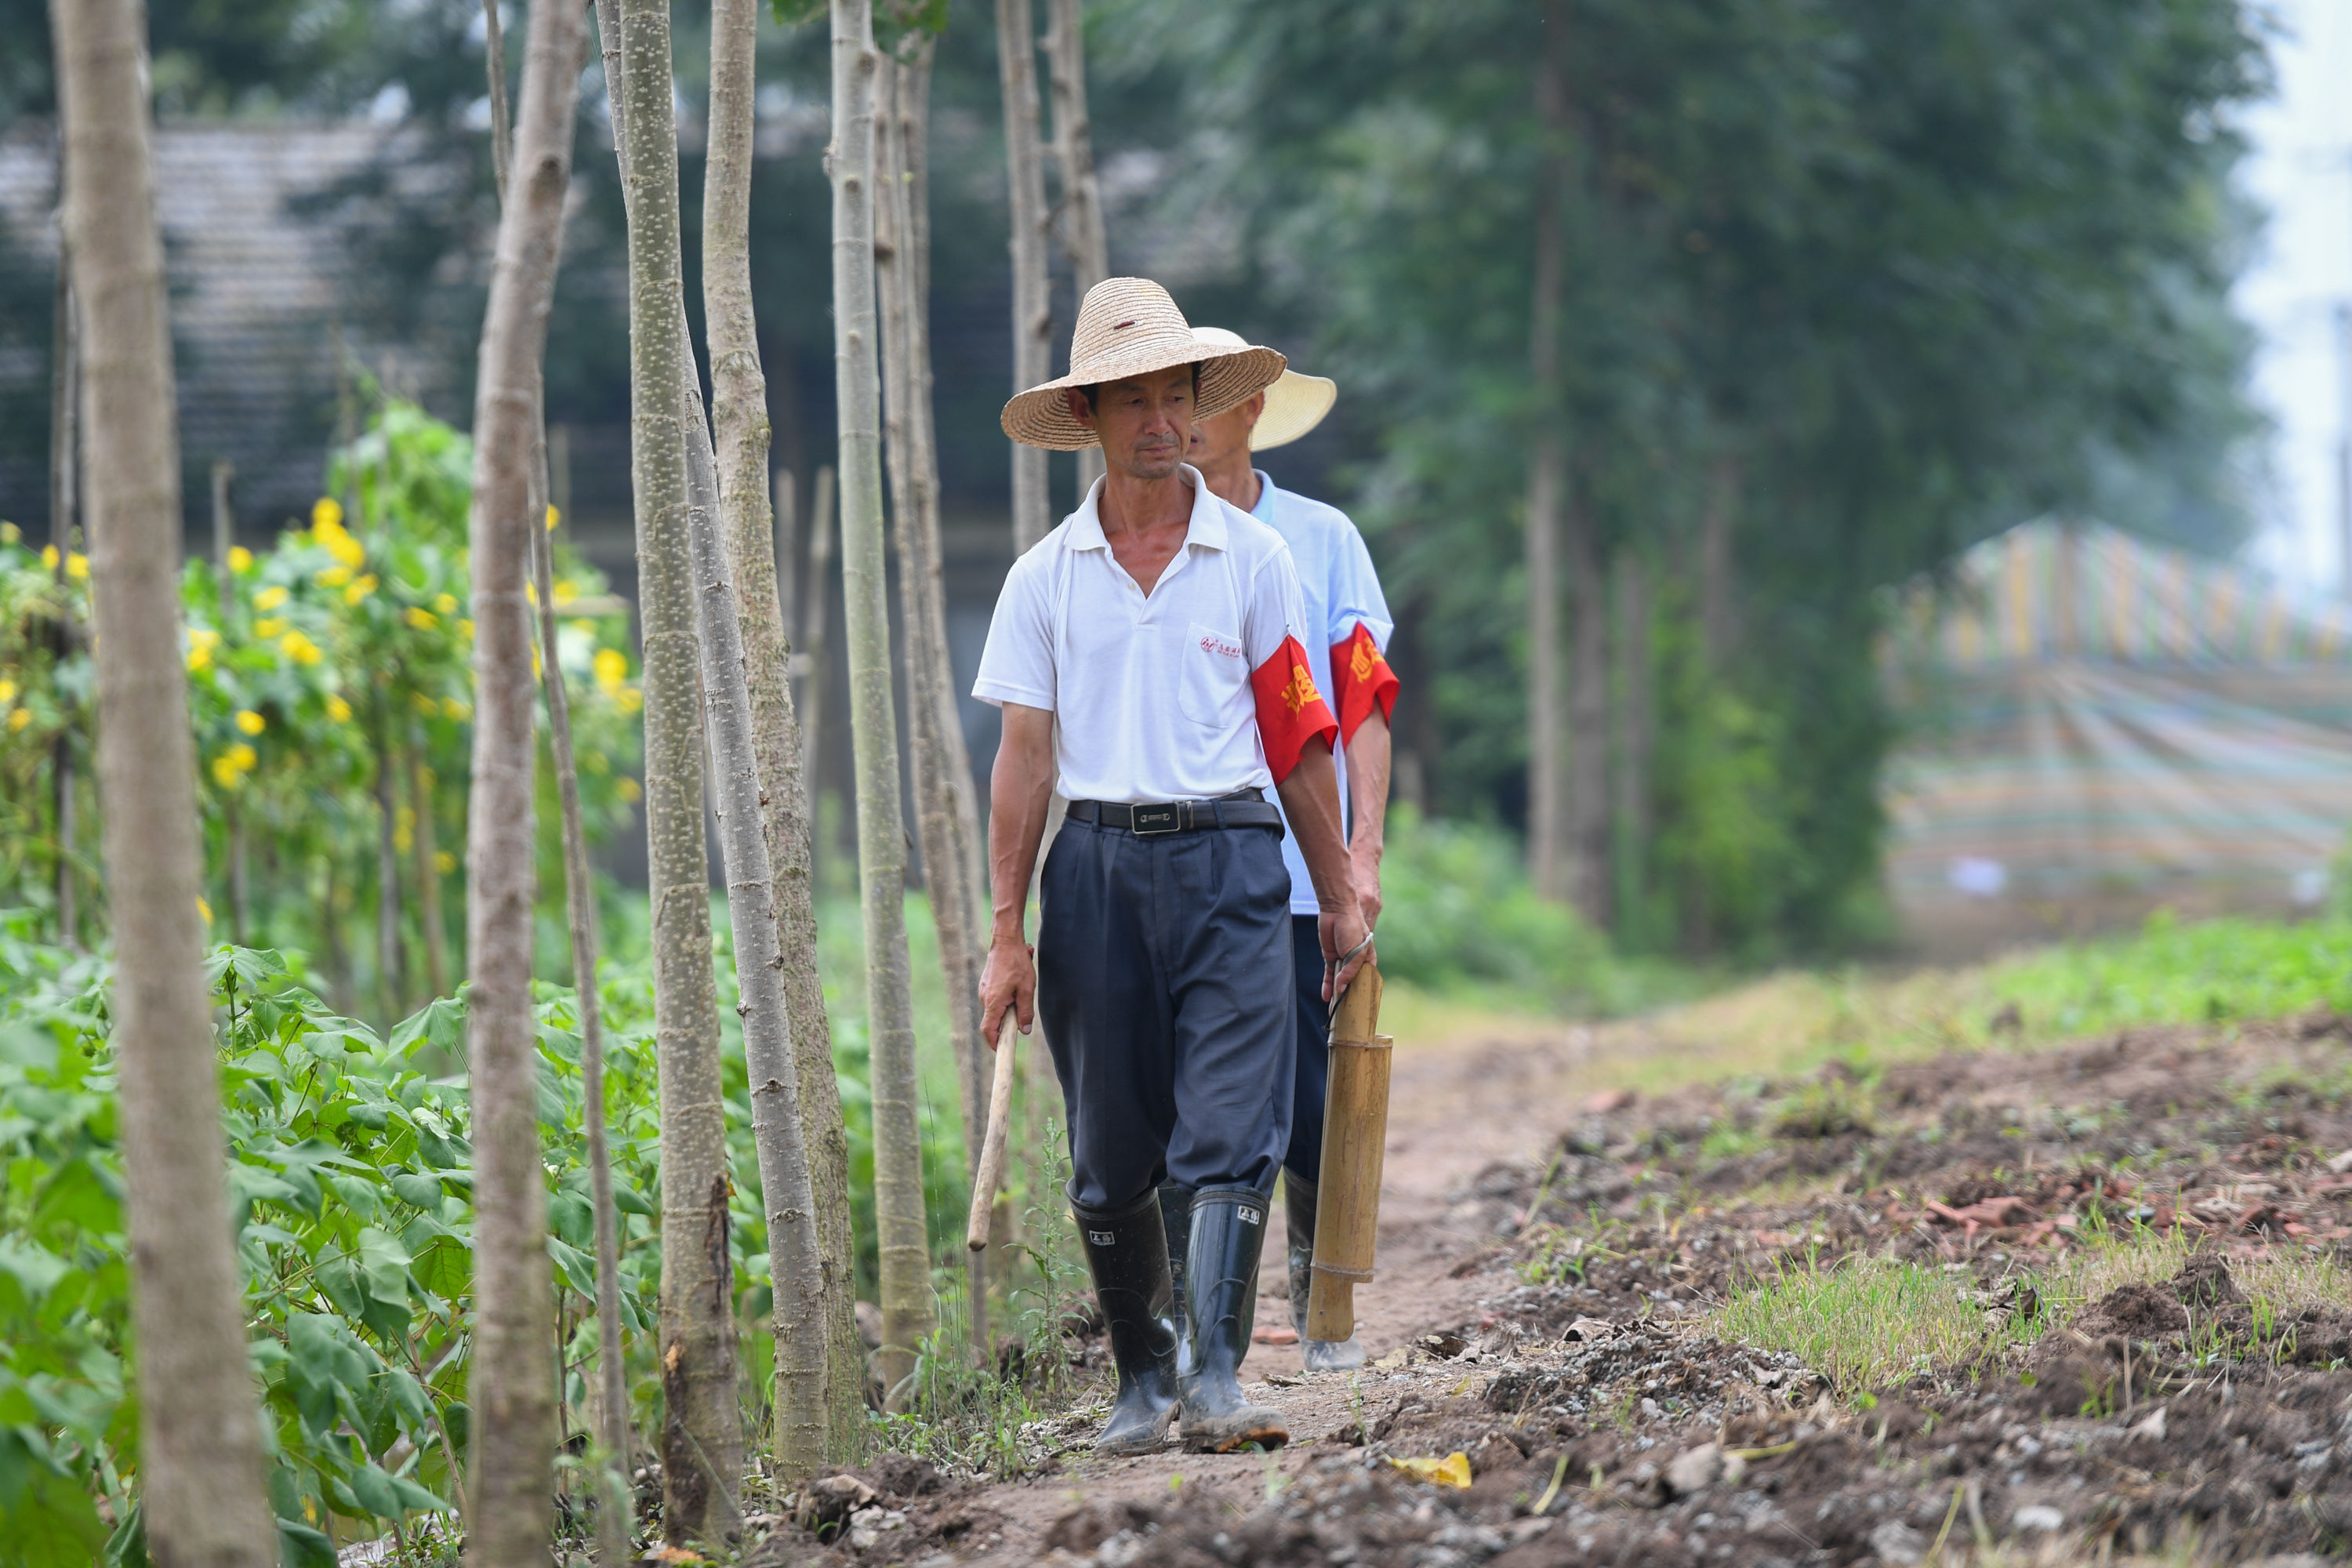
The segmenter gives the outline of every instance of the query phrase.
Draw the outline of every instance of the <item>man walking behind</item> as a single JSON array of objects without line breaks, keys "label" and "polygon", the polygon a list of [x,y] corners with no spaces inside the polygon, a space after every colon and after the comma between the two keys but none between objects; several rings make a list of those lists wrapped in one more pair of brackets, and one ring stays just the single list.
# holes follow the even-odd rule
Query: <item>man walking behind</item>
[{"label": "man walking behind", "polygon": [[[1289,546],[1300,577],[1310,665],[1318,689],[1331,694],[1340,730],[1335,759],[1347,813],[1353,879],[1367,927],[1376,924],[1381,905],[1380,874],[1391,761],[1390,720],[1399,682],[1383,655],[1393,624],[1364,541],[1349,517],[1333,507],[1278,487],[1252,463],[1253,454],[1297,440],[1319,424],[1337,398],[1334,382],[1286,368],[1276,382],[1225,412],[1194,419],[1188,455],[1215,495],[1274,528]],[[1325,968],[1318,935],[1318,903],[1295,837],[1283,846],[1290,876],[1297,1037],[1291,1132],[1284,1166],[1290,1313],[1307,1372],[1351,1370],[1363,1364],[1365,1354],[1356,1339],[1329,1343],[1307,1338],[1307,1321],[1328,1070],[1328,1009],[1322,994]],[[1161,1205],[1175,1235],[1192,1195],[1172,1182],[1160,1189]],[[1229,351],[1244,341],[1223,328],[1195,328],[1201,344]]]},{"label": "man walking behind", "polygon": [[[1281,1413],[1247,1403],[1239,1383],[1271,1183],[1288,1146],[1294,1068],[1288,879],[1277,845],[1287,817],[1318,893],[1319,952],[1349,980],[1370,949],[1348,858],[1330,746],[1339,726],[1313,680],[1297,574],[1278,533],[1218,499],[1182,458],[1194,419],[1246,400],[1281,374],[1282,355],[1258,346],[1201,346],[1165,290],[1143,279],[1109,279],[1088,292],[1074,331],[1071,374],[1013,398],[1002,421],[1013,440],[1057,450],[1102,445],[1107,470],[1076,510],[1013,564],[997,605],[974,695],[1003,709],[1003,734],[992,775],[990,852],[993,925],[981,996],[991,1047],[1009,1008],[1024,1032],[1042,1012],[1069,1112],[1074,1211],[1118,1369],[1119,1393],[1097,1451],[1136,1454],[1159,1446],[1180,1410],[1185,1447],[1213,1452],[1287,1440]],[[1169,1247],[1157,1191],[1163,1180],[1192,1188],[1181,1363]],[[1023,937],[1025,896],[1056,784],[1071,803],[1041,878],[1041,927],[1034,960]]]}]

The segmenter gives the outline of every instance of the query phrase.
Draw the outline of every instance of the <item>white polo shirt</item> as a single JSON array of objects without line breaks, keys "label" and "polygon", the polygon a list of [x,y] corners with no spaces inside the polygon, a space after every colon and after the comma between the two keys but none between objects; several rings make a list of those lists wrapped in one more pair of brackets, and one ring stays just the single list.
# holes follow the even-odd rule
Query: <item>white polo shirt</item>
[{"label": "white polo shirt", "polygon": [[[1314,634],[1303,639],[1317,688],[1334,704],[1339,698],[1332,669],[1333,650],[1349,643],[1360,625],[1383,653],[1391,638],[1393,623],[1365,542],[1354,522],[1336,507],[1278,488],[1263,470],[1258,470],[1259,496],[1252,514],[1275,529],[1289,546],[1300,580],[1306,624]],[[1286,833],[1282,852],[1291,878],[1293,913],[1313,915],[1320,909],[1295,833]],[[1349,805],[1345,749],[1334,746],[1342,807]]]},{"label": "white polo shirt", "polygon": [[[1015,562],[1000,594],[972,694],[992,704],[1013,703],[1055,712],[1057,788],[1066,798],[1131,804],[1214,797],[1249,785],[1269,790],[1276,781],[1259,721],[1261,700],[1252,673],[1298,661],[1289,715],[1336,731],[1308,678],[1304,655],[1321,632],[1307,626],[1292,552],[1277,531],[1216,498],[1189,464],[1180,471],[1194,496],[1187,539],[1147,595],[1112,555],[1097,510],[1105,480],[1098,479],[1079,509]],[[1275,760],[1286,770],[1283,736],[1276,736]]]}]

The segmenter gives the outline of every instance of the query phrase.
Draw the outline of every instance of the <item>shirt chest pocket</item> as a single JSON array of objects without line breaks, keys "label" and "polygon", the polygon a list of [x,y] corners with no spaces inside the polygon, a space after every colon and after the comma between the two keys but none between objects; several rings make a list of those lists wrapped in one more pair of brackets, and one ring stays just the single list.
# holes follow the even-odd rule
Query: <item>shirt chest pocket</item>
[{"label": "shirt chest pocket", "polygon": [[1179,655],[1178,701],[1183,715],[1200,725],[1223,731],[1238,726],[1245,713],[1248,669],[1240,639],[1198,622],[1192,622]]}]

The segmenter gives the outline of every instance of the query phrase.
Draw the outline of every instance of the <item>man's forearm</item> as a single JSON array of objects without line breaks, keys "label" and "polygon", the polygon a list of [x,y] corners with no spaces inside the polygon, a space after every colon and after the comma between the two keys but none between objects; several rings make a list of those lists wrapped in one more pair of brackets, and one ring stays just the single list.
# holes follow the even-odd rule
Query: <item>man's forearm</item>
[{"label": "man's forearm", "polygon": [[1351,853],[1359,864],[1379,865],[1384,847],[1384,825],[1391,767],[1391,734],[1386,720],[1376,708],[1360,723],[1346,747],[1351,830],[1349,842]]},{"label": "man's forearm", "polygon": [[1045,745],[1036,744],[1026,725],[1009,724],[992,769],[989,835],[992,938],[1025,942],[1025,905],[1051,805],[1053,780],[1049,717]]},{"label": "man's forearm", "polygon": [[1319,740],[1308,742],[1292,772],[1276,787],[1289,828],[1297,837],[1320,908],[1327,912],[1354,906],[1353,879],[1339,809],[1336,770],[1327,744]]}]

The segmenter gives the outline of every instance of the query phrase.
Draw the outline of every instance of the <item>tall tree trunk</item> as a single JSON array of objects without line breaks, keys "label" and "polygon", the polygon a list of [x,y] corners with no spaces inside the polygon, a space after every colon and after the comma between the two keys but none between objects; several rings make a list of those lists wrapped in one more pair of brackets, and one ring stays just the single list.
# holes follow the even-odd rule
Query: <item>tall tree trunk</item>
[{"label": "tall tree trunk", "polygon": [[[1045,201],[1032,0],[995,0],[1010,193],[1013,391],[1017,392],[1048,380],[1052,329],[1046,254],[1049,217]],[[1012,521],[1015,552],[1025,552],[1051,529],[1046,451],[1015,443],[1012,447]]]},{"label": "tall tree trunk", "polygon": [[1621,930],[1637,917],[1645,892],[1650,828],[1650,765],[1654,723],[1652,691],[1652,592],[1647,561],[1636,548],[1622,545],[1613,557],[1614,633],[1611,642],[1614,674],[1611,696],[1616,719],[1613,751],[1613,897]]},{"label": "tall tree trunk", "polygon": [[642,625],[646,783],[663,1163],[660,1351],[666,1398],[662,1441],[665,1531],[673,1542],[721,1540],[737,1522],[730,1495],[742,1455],[728,1232],[729,1184],[704,824],[704,743],[695,603],[688,539],[685,411],[689,367],[682,300],[677,163],[669,14],[666,0],[620,0],[618,78],[616,141],[626,191],[631,298],[632,447]]},{"label": "tall tree trunk", "polygon": [[1562,557],[1568,578],[1570,625],[1569,727],[1566,786],[1567,845],[1566,873],[1570,902],[1596,927],[1608,929],[1612,912],[1609,872],[1608,624],[1606,586],[1589,487],[1571,478],[1562,536]]},{"label": "tall tree trunk", "polygon": [[[77,494],[79,384],[78,343],[68,244],[59,243],[54,296],[49,512],[51,541],[57,550],[61,613],[57,627],[58,658],[62,659],[74,647],[70,616],[63,611],[68,552],[74,549]],[[74,768],[70,725],[58,734],[52,748],[52,774],[55,825],[54,881],[60,940],[68,948],[79,948],[75,877]],[[58,185],[64,189],[63,149],[60,145]]]},{"label": "tall tree trunk", "polygon": [[[1075,294],[1080,299],[1108,275],[1108,264],[1104,216],[1091,144],[1091,132],[1085,79],[1082,0],[1050,0],[1046,44],[1053,109],[1053,146],[1061,183],[1062,242],[1071,265]],[[1105,468],[1099,447],[1077,452],[1077,488],[1081,497]]]},{"label": "tall tree trunk", "polygon": [[[231,498],[235,465],[225,459],[215,460],[211,469],[215,566],[220,625],[226,626],[235,603],[231,560],[236,540]],[[232,940],[241,944],[249,941],[249,895],[246,846],[240,817],[233,797],[224,800],[226,875]]]},{"label": "tall tree trunk", "polygon": [[1556,3],[1547,6],[1545,51],[1535,71],[1535,100],[1545,145],[1536,188],[1534,279],[1530,315],[1530,366],[1536,425],[1531,445],[1525,547],[1528,581],[1528,816],[1532,876],[1539,893],[1555,900],[1572,896],[1561,720],[1559,590],[1561,514],[1568,479],[1558,344],[1564,288],[1564,241],[1561,209],[1566,163],[1565,5]]},{"label": "tall tree trunk", "polygon": [[116,952],[113,1023],[121,1095],[141,1432],[142,1510],[150,1557],[179,1568],[266,1568],[277,1561],[276,1531],[264,1488],[265,1450],[243,1320],[241,1280],[232,1242],[209,998],[202,963],[202,864],[179,610],[180,473],[162,241],[156,224],[142,9],[135,0],[60,0],[51,8],[67,167],[65,226],[77,273],[97,645],[98,767],[104,856]]},{"label": "tall tree trunk", "polygon": [[[735,586],[727,571],[716,463],[692,377],[687,388],[688,533],[698,594],[708,725],[717,777],[713,796],[722,843],[745,1058],[768,1232],[776,1354],[774,1468],[780,1479],[793,1484],[811,1477],[826,1460],[826,1275],[820,1251],[783,973],[787,961],[781,942],[761,804],[762,791]],[[751,476],[764,510],[764,458]],[[798,960],[814,967],[813,952]]]},{"label": "tall tree trunk", "polygon": [[832,0],[833,267],[841,479],[842,555],[867,986],[883,1342],[877,1359],[892,1408],[903,1408],[911,1396],[916,1354],[931,1324],[915,1050],[904,912],[903,829],[893,694],[883,520],[874,254],[875,89],[880,58],[872,42],[870,0]]},{"label": "tall tree trunk", "polygon": [[552,1521],[556,1412],[551,1278],[545,1255],[545,1186],[537,1115],[537,1033],[531,1007],[535,889],[535,739],[530,618],[526,586],[541,518],[534,508],[540,373],[560,247],[583,32],[580,9],[559,0],[532,0],[512,181],[501,215],[478,382],[471,545],[476,693],[468,842],[469,1057],[476,1149],[477,1322],[469,1385],[473,1421],[467,1562],[501,1568],[544,1562]]},{"label": "tall tree trunk", "polygon": [[[446,924],[441,898],[441,879],[431,769],[427,766],[422,727],[411,721],[407,729],[408,790],[413,816],[412,843],[414,873],[419,894],[418,910],[425,945],[428,996],[436,998],[449,994],[449,970]],[[232,861],[233,888],[242,882],[239,868]]]},{"label": "tall tree trunk", "polygon": [[[779,1460],[792,1448],[791,1477],[804,1474],[808,1464],[857,1458],[865,1432],[863,1348],[856,1331],[854,1254],[845,1134],[816,952],[817,937],[801,742],[789,684],[790,646],[780,605],[774,526],[766,501],[770,429],[753,310],[749,253],[757,9],[755,0],[714,0],[712,30],[711,104],[704,205],[703,269],[727,574],[733,583],[748,685],[750,735],[757,766],[759,828],[769,867],[790,1037],[789,1064],[796,1091],[800,1163],[814,1205],[816,1269],[792,1296],[776,1273],[779,1349],[803,1331],[784,1312],[812,1313],[822,1335],[823,1366],[779,1373],[790,1391],[818,1396],[821,1408],[803,1411],[779,1397]],[[766,1188],[772,1268],[783,1263],[776,1229],[784,1194]],[[754,1092],[755,1110],[777,1104],[776,1095]],[[802,1453],[807,1431],[818,1436],[813,1458]],[[772,1137],[761,1139],[764,1168]],[[725,856],[732,881],[737,855]]]},{"label": "tall tree trunk", "polygon": [[1738,637],[1734,587],[1734,533],[1744,474],[1744,463],[1737,451],[1718,452],[1709,463],[1698,550],[1699,605],[1703,644],[1709,668],[1719,674],[1726,671]]},{"label": "tall tree trunk", "polygon": [[[877,276],[880,296],[889,477],[897,531],[901,620],[920,843],[938,939],[954,1058],[962,1091],[963,1125],[970,1173],[976,1177],[987,1112],[987,1054],[981,1046],[978,996],[981,960],[973,849],[979,834],[953,784],[971,773],[954,705],[954,676],[947,637],[935,453],[932,445],[926,302],[919,288],[925,233],[912,216],[928,200],[920,174],[933,44],[927,37],[908,62],[883,64],[880,199],[877,203]],[[984,1360],[992,1352],[985,1253],[967,1253],[971,1338]]]},{"label": "tall tree trunk", "polygon": [[400,889],[402,880],[397,842],[399,761],[394,740],[395,688],[388,682],[379,686],[373,740],[375,752],[375,793],[379,814],[378,852],[377,953],[379,996],[387,1028],[405,1014],[400,925]]},{"label": "tall tree trunk", "polygon": [[814,835],[824,827],[821,804],[825,779],[824,714],[830,673],[827,636],[836,524],[837,500],[835,468],[826,464],[818,468],[814,484],[810,521],[810,571],[806,595],[804,646],[807,662],[804,681],[807,720],[803,741],[806,814]]}]

